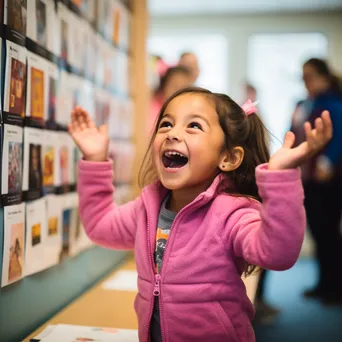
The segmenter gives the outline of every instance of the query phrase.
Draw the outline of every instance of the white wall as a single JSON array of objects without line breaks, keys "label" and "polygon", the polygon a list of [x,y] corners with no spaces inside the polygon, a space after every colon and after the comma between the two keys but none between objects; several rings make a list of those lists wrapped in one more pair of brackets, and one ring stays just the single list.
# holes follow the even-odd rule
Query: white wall
[{"label": "white wall", "polygon": [[247,60],[248,38],[252,35],[258,33],[288,33],[311,32],[320,32],[325,34],[328,38],[329,43],[328,50],[328,59],[335,70],[342,74],[342,40],[340,37],[342,33],[342,11],[334,12],[316,13],[251,15],[225,15],[203,16],[151,17],[150,24],[150,36],[156,36],[173,34],[175,35],[219,33],[227,37],[229,44],[229,52],[227,78],[229,77],[229,95],[236,99],[240,98],[241,84],[247,77]]}]

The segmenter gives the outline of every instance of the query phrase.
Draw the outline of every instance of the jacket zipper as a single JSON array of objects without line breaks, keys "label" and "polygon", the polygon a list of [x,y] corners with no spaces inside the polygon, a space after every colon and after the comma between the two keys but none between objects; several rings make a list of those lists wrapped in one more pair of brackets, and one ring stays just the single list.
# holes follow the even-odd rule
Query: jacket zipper
[{"label": "jacket zipper", "polygon": [[[181,209],[176,216],[171,226],[169,235],[165,249],[162,263],[159,274],[155,272],[155,267],[153,267],[153,269],[155,277],[155,281],[153,295],[156,297],[160,297],[161,293],[161,276],[163,268],[163,267],[167,249],[168,251],[168,246],[170,242],[171,235],[177,222],[178,222],[179,218],[183,212],[193,205],[199,201],[203,197],[198,197],[195,201],[190,203]],[[163,318],[163,313],[162,308],[161,301],[159,298],[159,303],[160,321],[161,333],[162,341],[165,341],[163,330],[163,327],[162,329],[164,319]],[[154,266],[154,263],[151,253],[150,254],[151,249],[149,249],[150,256],[152,261],[152,266]],[[150,239],[150,235],[148,235],[148,240],[151,240]],[[151,242],[149,241],[149,246]]]}]

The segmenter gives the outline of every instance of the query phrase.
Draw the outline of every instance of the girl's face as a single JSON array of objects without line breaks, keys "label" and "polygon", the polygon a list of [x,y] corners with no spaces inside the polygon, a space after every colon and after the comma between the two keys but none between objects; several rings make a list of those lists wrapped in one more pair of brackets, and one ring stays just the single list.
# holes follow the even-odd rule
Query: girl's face
[{"label": "girl's face", "polygon": [[218,167],[223,157],[221,153],[224,141],[224,134],[219,122],[218,116],[213,105],[210,100],[202,95],[196,94],[183,94],[173,99],[166,108],[161,121],[152,146],[153,162],[161,182],[166,188],[171,190],[192,189],[199,193],[205,190],[211,183],[219,171]]}]

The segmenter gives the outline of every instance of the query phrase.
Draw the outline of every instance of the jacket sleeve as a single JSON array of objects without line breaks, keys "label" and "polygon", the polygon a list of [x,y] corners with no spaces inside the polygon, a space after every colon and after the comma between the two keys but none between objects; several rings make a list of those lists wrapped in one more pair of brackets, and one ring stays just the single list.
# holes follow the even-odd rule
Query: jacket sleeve
[{"label": "jacket sleeve", "polygon": [[140,196],[135,200],[120,206],[116,206],[113,199],[114,189],[112,184],[113,176],[112,164],[110,161],[104,162],[89,162],[82,160],[79,163],[78,183],[79,207],[81,220],[85,229],[86,233],[91,240],[100,245],[107,248],[118,249],[133,249],[135,241],[137,216],[142,208],[142,201]]},{"label": "jacket sleeve", "polygon": [[233,213],[229,219],[229,227],[232,223],[232,229],[230,233],[230,243],[232,244],[235,257],[242,258],[247,262],[265,269],[276,270],[284,270],[293,266],[299,256],[304,237],[306,225],[305,214],[303,203],[304,196],[299,169],[272,171],[267,171],[267,164],[257,166],[256,172],[256,176],[259,193],[262,199],[262,204],[255,201],[242,205]]}]

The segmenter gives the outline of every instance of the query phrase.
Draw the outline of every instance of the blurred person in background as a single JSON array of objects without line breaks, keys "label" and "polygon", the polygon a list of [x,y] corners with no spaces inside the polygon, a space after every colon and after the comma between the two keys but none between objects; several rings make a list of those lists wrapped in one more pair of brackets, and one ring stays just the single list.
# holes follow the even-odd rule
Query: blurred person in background
[{"label": "blurred person in background", "polygon": [[200,73],[199,65],[198,60],[195,54],[191,52],[186,52],[182,53],[179,60],[178,65],[186,68],[190,71],[191,77],[191,85],[195,85]]},{"label": "blurred person in background", "polygon": [[[273,323],[278,316],[281,310],[279,310],[268,303],[265,298],[265,294],[266,282],[269,277],[269,273],[272,271],[262,269],[259,272],[259,278],[255,298],[254,304],[256,312],[255,315],[254,322],[258,324],[269,324]],[[250,100],[253,102],[257,101],[257,90],[253,85],[249,83],[244,83],[244,92],[245,96],[244,102]]]},{"label": "blurred person in background", "polygon": [[297,104],[292,120],[292,130],[296,136],[296,145],[306,140],[303,124],[307,120],[312,126],[324,108],[330,112],[334,130],[333,138],[323,152],[302,166],[302,176],[305,194],[305,205],[309,229],[314,240],[319,270],[318,282],[313,288],[304,292],[304,297],[321,299],[324,304],[342,304],[342,282],[338,279],[337,274],[342,258],[342,240],[340,228],[342,205],[342,83],[331,71],[327,63],[323,60],[314,57],[303,64],[303,80],[309,96]]},{"label": "blurred person in background", "polygon": [[150,116],[148,122],[148,132],[152,132],[155,122],[158,116],[160,110],[168,98],[176,92],[191,85],[192,83],[192,77],[190,71],[185,67],[181,66],[169,67],[161,77],[159,84],[153,95],[152,100],[150,107]]}]

